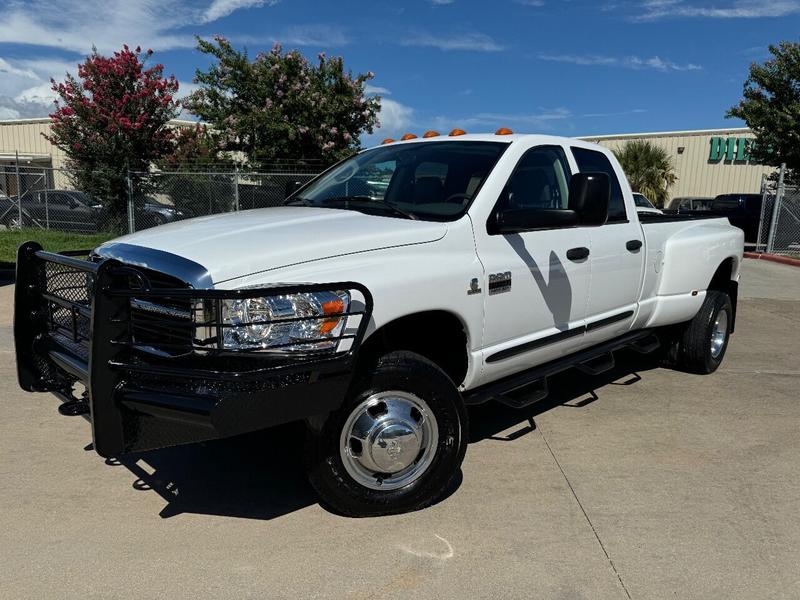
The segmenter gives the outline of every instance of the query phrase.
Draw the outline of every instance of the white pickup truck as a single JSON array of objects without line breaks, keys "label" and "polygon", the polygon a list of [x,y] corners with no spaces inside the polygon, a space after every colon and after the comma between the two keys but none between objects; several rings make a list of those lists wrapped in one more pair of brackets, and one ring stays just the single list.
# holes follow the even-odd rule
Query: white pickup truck
[{"label": "white pickup truck", "polygon": [[725,219],[638,213],[628,183],[612,153],[602,147],[573,139],[536,135],[491,134],[467,135],[456,129],[448,135],[405,136],[342,161],[294,193],[284,206],[190,219],[125,236],[96,248],[88,258],[44,252],[36,243],[23,244],[18,253],[15,328],[19,382],[26,391],[50,391],[62,397],[61,412],[90,414],[96,452],[108,456],[233,435],[295,420],[307,422],[307,459],[311,482],[327,505],[346,515],[376,515],[414,510],[438,500],[459,470],[468,442],[467,406],[495,399],[519,407],[547,396],[547,377],[572,367],[591,375],[613,366],[613,352],[623,347],[658,353],[683,370],[711,374],[721,362],[733,329],[744,236]]}]

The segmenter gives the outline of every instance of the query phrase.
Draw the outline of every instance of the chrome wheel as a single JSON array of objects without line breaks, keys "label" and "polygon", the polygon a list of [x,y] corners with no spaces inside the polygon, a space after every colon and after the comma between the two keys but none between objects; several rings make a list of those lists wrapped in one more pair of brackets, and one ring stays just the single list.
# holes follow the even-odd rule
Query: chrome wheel
[{"label": "chrome wheel", "polygon": [[438,440],[438,426],[432,411],[424,401],[411,393],[398,391],[387,391],[372,395],[357,406],[349,415],[342,430],[340,441],[340,455],[347,473],[359,484],[374,490],[394,490],[407,485],[418,479],[430,465],[434,457]]},{"label": "chrome wheel", "polygon": [[8,230],[17,230],[21,229],[21,222],[17,216],[11,216],[6,221],[6,226]]},{"label": "chrome wheel", "polygon": [[719,357],[725,345],[728,334],[728,315],[726,310],[720,310],[717,315],[712,329],[710,345],[711,347],[711,356],[715,359]]}]

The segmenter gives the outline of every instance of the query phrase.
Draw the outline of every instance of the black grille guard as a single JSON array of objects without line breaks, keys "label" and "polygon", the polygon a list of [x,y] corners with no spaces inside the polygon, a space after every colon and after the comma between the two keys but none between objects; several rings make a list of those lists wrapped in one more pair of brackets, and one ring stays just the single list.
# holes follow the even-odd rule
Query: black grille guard
[{"label": "black grille guard", "polygon": [[[349,386],[356,357],[372,313],[372,295],[363,285],[353,282],[273,286],[231,290],[154,286],[154,273],[113,258],[79,259],[88,252],[49,253],[34,242],[25,243],[18,249],[14,328],[19,385],[27,391],[50,391],[66,400],[72,397],[76,382],[84,385],[89,406],[95,450],[103,456],[116,456],[124,453],[229,436],[335,410],[340,405]],[[228,350],[221,342],[224,328],[249,325],[222,322],[222,300],[314,292],[347,290],[351,299],[346,311],[333,316],[346,318],[346,324],[336,336],[302,341],[303,351],[277,352],[279,345],[262,352]],[[156,305],[146,324],[153,332],[174,331],[169,342],[137,342],[135,312]],[[314,350],[314,342],[337,341],[334,351]],[[279,319],[281,323],[313,319],[324,321],[332,316]],[[191,332],[185,343],[174,340],[183,331]],[[193,307],[190,322],[183,306]],[[201,340],[197,331],[207,332]]]}]

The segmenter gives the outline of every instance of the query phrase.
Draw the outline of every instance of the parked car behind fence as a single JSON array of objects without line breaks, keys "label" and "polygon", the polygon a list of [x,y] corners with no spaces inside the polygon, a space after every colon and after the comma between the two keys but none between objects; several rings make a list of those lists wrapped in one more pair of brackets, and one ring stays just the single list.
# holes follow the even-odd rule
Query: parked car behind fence
[{"label": "parked car behind fence", "polygon": [[[39,190],[25,192],[21,201],[21,218],[18,197],[0,198],[0,223],[9,229],[18,229],[22,227],[29,227],[89,234],[109,229],[112,221],[108,211],[99,200],[84,192],[71,190]],[[141,229],[193,216],[189,210],[178,210],[174,207],[147,197],[134,209],[136,228]]]}]

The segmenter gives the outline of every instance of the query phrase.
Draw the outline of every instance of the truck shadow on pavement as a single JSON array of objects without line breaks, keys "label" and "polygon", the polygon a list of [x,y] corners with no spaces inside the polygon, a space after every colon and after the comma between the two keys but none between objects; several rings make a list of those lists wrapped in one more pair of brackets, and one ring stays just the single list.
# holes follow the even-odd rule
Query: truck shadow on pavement
[{"label": "truck shadow on pavement", "polygon": [[[109,466],[124,466],[136,476],[133,489],[158,493],[167,503],[160,513],[163,518],[189,513],[267,520],[282,516],[318,503],[318,498],[305,477],[302,456],[304,425],[299,422],[263,431],[220,440],[157,450],[105,461]],[[576,375],[576,370],[551,378],[550,396],[526,408],[516,410],[494,401],[470,408],[470,444],[487,439],[512,442],[536,430],[534,417],[558,406],[581,408],[602,399],[602,388],[608,385],[632,385],[641,379],[639,373],[656,367],[652,359],[624,351],[617,353],[617,364],[614,369],[598,376]],[[460,473],[444,498],[457,490],[461,482]],[[507,435],[499,435],[515,426],[519,427]]]}]

